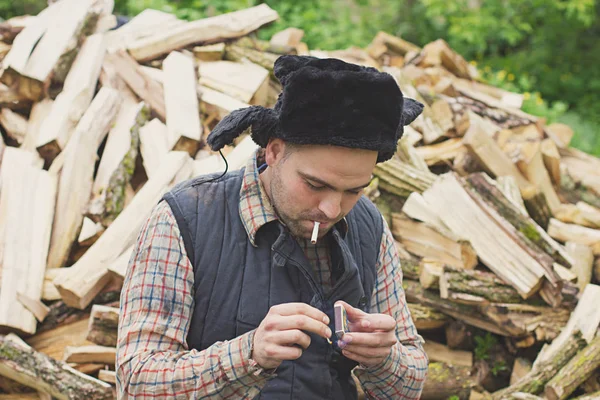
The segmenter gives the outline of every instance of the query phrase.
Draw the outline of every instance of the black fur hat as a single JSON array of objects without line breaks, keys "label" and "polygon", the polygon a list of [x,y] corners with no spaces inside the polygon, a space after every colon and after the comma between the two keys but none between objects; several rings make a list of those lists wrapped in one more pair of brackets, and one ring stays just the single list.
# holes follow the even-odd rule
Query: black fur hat
[{"label": "black fur hat", "polygon": [[321,59],[313,57],[288,55],[277,58],[273,72],[282,84],[282,90],[274,109],[256,106],[235,110],[218,123],[207,138],[209,146],[216,151],[229,144],[244,131],[251,127],[251,137],[260,146],[265,148],[270,138],[279,138],[295,144],[308,144],[331,145],[379,151],[377,162],[389,160],[396,151],[397,143],[403,133],[403,127],[411,123],[423,111],[423,105],[417,101],[404,97],[393,77],[373,68],[347,63],[338,59]]}]

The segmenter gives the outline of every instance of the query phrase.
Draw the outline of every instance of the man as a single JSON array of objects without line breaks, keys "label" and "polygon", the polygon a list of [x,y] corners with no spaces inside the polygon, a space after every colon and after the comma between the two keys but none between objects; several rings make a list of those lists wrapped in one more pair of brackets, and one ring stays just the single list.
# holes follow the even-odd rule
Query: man
[{"label": "man", "polygon": [[[144,398],[347,399],[357,398],[352,370],[369,398],[420,398],[428,361],[409,313],[401,285],[401,269],[391,233],[377,209],[362,193],[376,164],[392,157],[404,127],[422,112],[422,104],[403,97],[391,75],[337,60],[285,55],[276,61],[274,72],[284,87],[274,110],[256,106],[234,111],[220,122],[207,138],[212,150],[219,150],[249,128],[253,139],[261,148],[243,170],[212,176],[202,176],[176,186],[158,205],[142,230],[125,278],[122,294],[117,361],[117,388],[120,396],[140,396]],[[334,332],[333,305],[342,304],[347,314],[350,330],[339,341]],[[316,222],[320,223],[316,245],[309,241]]]}]

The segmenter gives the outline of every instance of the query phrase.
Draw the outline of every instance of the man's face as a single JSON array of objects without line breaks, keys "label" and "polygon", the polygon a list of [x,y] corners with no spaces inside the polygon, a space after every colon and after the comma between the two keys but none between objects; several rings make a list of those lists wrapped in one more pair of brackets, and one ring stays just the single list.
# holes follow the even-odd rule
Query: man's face
[{"label": "man's face", "polygon": [[318,146],[314,145],[296,146],[286,154],[285,143],[278,138],[269,143],[266,150],[266,160],[269,167],[261,176],[274,207],[279,217],[286,225],[294,236],[301,238],[310,238],[315,221],[320,222],[319,237],[324,235],[349,212],[359,199],[364,188],[369,184],[377,157],[377,152],[373,151],[332,146]]}]

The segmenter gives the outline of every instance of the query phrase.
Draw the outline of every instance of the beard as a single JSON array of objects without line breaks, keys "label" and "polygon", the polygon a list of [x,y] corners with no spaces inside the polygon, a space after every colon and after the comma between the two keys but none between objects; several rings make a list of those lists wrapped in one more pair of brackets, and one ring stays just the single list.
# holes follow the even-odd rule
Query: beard
[{"label": "beard", "polygon": [[[293,196],[286,188],[279,171],[273,169],[272,178],[270,184],[271,201],[274,209],[279,219],[289,230],[292,235],[297,238],[310,239],[312,232],[313,226],[307,227],[307,221],[326,221],[330,220],[316,209],[314,212],[308,211],[295,210],[294,206],[298,204],[298,199]],[[338,218],[329,226],[327,230],[323,230],[319,233],[319,237],[323,237],[333,225],[343,218],[343,215]]]}]

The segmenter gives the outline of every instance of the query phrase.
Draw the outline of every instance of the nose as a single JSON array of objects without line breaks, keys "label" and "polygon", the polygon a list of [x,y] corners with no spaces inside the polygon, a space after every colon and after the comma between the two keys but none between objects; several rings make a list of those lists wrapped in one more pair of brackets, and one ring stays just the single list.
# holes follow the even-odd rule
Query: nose
[{"label": "nose", "polygon": [[319,205],[319,209],[328,219],[333,220],[339,216],[341,212],[341,194],[333,193],[322,199]]}]

